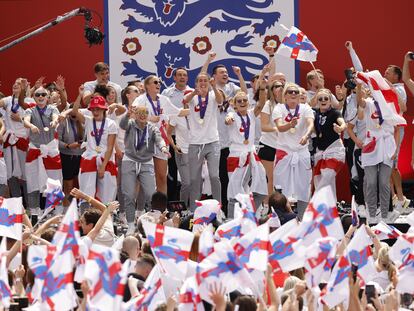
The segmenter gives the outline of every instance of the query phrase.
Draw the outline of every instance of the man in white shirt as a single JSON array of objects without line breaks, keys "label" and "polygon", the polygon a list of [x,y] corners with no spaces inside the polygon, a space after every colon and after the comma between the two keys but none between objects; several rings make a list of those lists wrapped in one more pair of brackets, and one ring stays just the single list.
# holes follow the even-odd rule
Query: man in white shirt
[{"label": "man in white shirt", "polygon": [[92,96],[97,85],[103,85],[112,86],[116,90],[117,96],[117,104],[122,102],[121,98],[122,88],[117,84],[113,82],[109,81],[109,65],[103,62],[99,62],[95,64],[94,69],[96,80],[90,81],[84,83],[84,88],[83,101],[85,105],[88,105]]}]

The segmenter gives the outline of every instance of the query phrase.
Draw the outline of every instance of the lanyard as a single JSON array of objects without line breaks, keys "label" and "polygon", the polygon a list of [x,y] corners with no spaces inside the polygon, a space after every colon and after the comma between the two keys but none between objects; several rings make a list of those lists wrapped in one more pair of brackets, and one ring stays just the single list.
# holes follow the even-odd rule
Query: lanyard
[{"label": "lanyard", "polygon": [[205,116],[206,111],[208,103],[208,92],[207,95],[204,102],[203,100],[202,102],[202,98],[199,94],[198,99],[198,104],[200,109],[199,114],[200,112],[200,119],[203,120]]},{"label": "lanyard", "polygon": [[75,141],[76,143],[78,140],[77,129],[74,123],[77,121],[69,120],[69,122],[71,126],[73,133]]},{"label": "lanyard", "polygon": [[46,126],[43,120],[43,117],[46,111],[47,107],[46,105],[44,108],[39,108],[37,105],[36,108],[39,114],[41,122],[43,126],[43,128],[46,128]]},{"label": "lanyard", "polygon": [[291,113],[289,108],[287,104],[285,104],[285,108],[287,109],[288,113],[288,119],[287,117],[286,121],[290,122],[293,118],[298,117],[299,108],[299,104],[296,106],[294,115],[291,114],[293,113]]},{"label": "lanyard", "polygon": [[14,104],[15,100],[15,95],[12,96],[11,105],[11,110],[14,114],[15,113],[18,111],[19,107],[19,103],[17,101],[17,105]]},{"label": "lanyard", "polygon": [[159,116],[161,113],[160,101],[158,95],[157,98],[157,105],[155,106],[150,96],[147,93],[147,97],[151,105],[155,116]]},{"label": "lanyard", "polygon": [[247,116],[247,123],[244,119],[242,115],[238,112],[238,116],[241,118],[241,122],[244,132],[244,136],[245,140],[248,140],[249,136],[250,128],[250,119],[248,115]]},{"label": "lanyard", "polygon": [[146,139],[148,129],[147,128],[147,124],[143,130],[142,129],[143,133],[140,138],[139,131],[139,130],[140,129],[136,128],[136,134],[135,147],[136,151],[137,151],[142,148]]},{"label": "lanyard", "polygon": [[106,119],[105,117],[102,121],[99,131],[98,131],[96,126],[96,122],[97,121],[93,120],[93,131],[96,144],[96,146],[99,146],[100,144],[103,133],[103,131],[105,124],[105,119]]},{"label": "lanyard", "polygon": [[384,120],[382,116],[382,112],[379,105],[377,101],[374,101],[374,104],[376,108],[376,113],[377,111],[379,121],[379,125],[383,125],[381,124],[385,121]]}]

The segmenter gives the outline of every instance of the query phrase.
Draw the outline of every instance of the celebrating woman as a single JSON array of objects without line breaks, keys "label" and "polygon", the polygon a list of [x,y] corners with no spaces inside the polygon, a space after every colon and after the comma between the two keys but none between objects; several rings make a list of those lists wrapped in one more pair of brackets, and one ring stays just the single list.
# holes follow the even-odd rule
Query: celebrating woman
[{"label": "celebrating woman", "polygon": [[[101,96],[94,96],[91,101],[88,109],[92,112],[92,117],[84,115],[80,113],[77,106],[74,106],[72,113],[76,114],[79,121],[85,125],[86,141],[86,149],[82,155],[80,168],[79,185],[81,190],[90,196],[94,196],[102,202],[109,202],[115,199],[117,188],[117,184],[116,180],[117,172],[113,151],[117,133],[117,127],[115,122],[106,116],[107,106],[106,100]],[[83,208],[89,204],[83,202]]]},{"label": "celebrating woman", "polygon": [[346,128],[346,124],[340,112],[332,107],[331,97],[333,97],[329,89],[319,89],[316,94],[316,99],[320,107],[316,109],[316,114],[314,124],[316,135],[316,148],[314,172],[314,179],[315,191],[323,187],[328,186],[332,187],[333,194],[336,198],[336,191],[335,178],[337,174],[343,166],[345,161],[345,150],[340,135]]},{"label": "celebrating woman", "polygon": [[293,83],[287,83],[284,88],[282,97],[283,103],[275,107],[273,114],[273,118],[279,131],[278,138],[276,143],[277,147],[274,171],[274,179],[282,188],[283,194],[290,198],[295,198],[297,201],[297,206],[298,218],[302,217],[310,197],[311,170],[310,155],[308,148],[308,143],[309,137],[313,129],[314,115],[312,110],[307,104],[300,104],[300,91],[299,86]]},{"label": "celebrating woman", "polygon": [[[262,203],[263,199],[267,196],[266,177],[265,170],[256,153],[254,144],[255,136],[255,122],[262,109],[266,99],[266,91],[265,93],[266,82],[262,79],[260,82],[260,96],[259,101],[253,109],[249,109],[249,103],[247,95],[243,92],[237,92],[233,99],[236,113],[230,112],[227,116],[225,122],[229,126],[230,148],[230,153],[227,162],[227,169],[229,176],[229,181],[227,194],[229,201],[227,217],[234,218],[234,210],[235,196],[239,193],[248,193],[252,192],[256,208]],[[250,188],[248,183],[251,178],[252,182]]]}]

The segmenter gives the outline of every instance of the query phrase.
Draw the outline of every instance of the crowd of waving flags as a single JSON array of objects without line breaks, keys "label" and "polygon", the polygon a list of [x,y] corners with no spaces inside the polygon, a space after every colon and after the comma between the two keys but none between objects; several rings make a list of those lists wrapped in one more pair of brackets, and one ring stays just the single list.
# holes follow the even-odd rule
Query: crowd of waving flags
[{"label": "crowd of waving flags", "polygon": [[[371,249],[372,242],[363,224],[358,228],[343,253],[337,256],[338,247],[344,238],[344,232],[340,221],[331,189],[327,187],[316,192],[305,212],[302,223],[294,219],[271,232],[268,225],[277,215],[270,215],[268,221],[260,225],[251,195],[238,194],[234,219],[223,224],[214,232],[212,224],[221,211],[220,203],[214,200],[198,201],[195,219],[201,230],[199,241],[199,262],[190,261],[189,257],[195,233],[144,221],[143,227],[156,261],[156,265],[147,279],[139,295],[124,304],[122,301],[129,261],[121,264],[118,250],[93,244],[89,249],[84,245],[79,232],[79,218],[76,199],[72,201],[50,245],[30,246],[28,252],[28,264],[35,275],[35,283],[28,295],[31,302],[30,310],[70,310],[78,305],[74,286],[74,270],[76,266],[77,282],[86,281],[89,288],[86,305],[89,310],[102,310],[109,307],[113,310],[151,310],[172,295],[178,296],[179,310],[204,310],[202,299],[210,303],[209,290],[211,285],[221,283],[228,293],[235,290],[260,298],[265,288],[265,273],[268,262],[272,267],[274,273],[285,272],[304,267],[307,285],[318,296],[317,303],[333,307],[341,303],[347,303],[349,292],[349,275],[352,265],[358,267],[357,273],[362,286],[370,281],[375,271],[374,261]],[[371,229],[381,239],[397,239],[389,254],[399,268],[400,279],[397,289],[414,294],[410,281],[414,276],[414,232],[402,233],[393,227],[382,222]],[[0,231],[4,237],[21,239],[23,206],[20,199],[1,199]],[[3,238],[0,250],[0,296],[3,306],[9,306],[11,296],[7,278],[5,242]],[[326,289],[321,292],[317,286],[321,283],[327,283]]]}]

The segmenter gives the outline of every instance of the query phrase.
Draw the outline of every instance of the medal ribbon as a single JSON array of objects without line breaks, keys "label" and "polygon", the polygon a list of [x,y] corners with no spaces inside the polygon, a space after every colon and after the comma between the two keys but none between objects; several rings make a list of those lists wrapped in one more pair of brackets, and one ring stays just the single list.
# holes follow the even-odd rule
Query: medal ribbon
[{"label": "medal ribbon", "polygon": [[376,111],[378,115],[379,119],[378,117],[379,121],[379,125],[383,125],[381,124],[385,121],[384,120],[382,116],[382,112],[379,105],[377,101],[374,101],[375,107],[376,107]]},{"label": "medal ribbon", "polygon": [[104,129],[105,123],[105,117],[102,121],[99,131],[97,130],[96,123],[95,119],[93,119],[93,129],[94,137],[96,144],[96,146],[99,146],[100,144]]},{"label": "medal ribbon", "polygon": [[288,116],[287,121],[290,122],[294,117],[298,117],[299,108],[299,104],[296,106],[294,115],[291,114],[293,113],[291,113],[289,108],[287,104],[285,104],[285,108],[286,108],[288,112]]},{"label": "medal ribbon", "polygon": [[13,104],[15,103],[15,95],[12,96],[11,105],[11,110],[14,114],[15,113],[17,112],[19,107],[19,103],[17,101],[17,105]]},{"label": "medal ribbon", "polygon": [[77,129],[74,123],[77,122],[70,119],[69,122],[71,126],[73,133],[75,141],[76,142],[78,141],[77,130]]},{"label": "medal ribbon", "polygon": [[147,133],[147,126],[145,126],[144,130],[143,128],[143,133],[140,138],[139,135],[140,137],[139,132],[140,132],[138,128],[136,128],[136,134],[135,147],[136,151],[137,151],[142,148],[146,139]]},{"label": "medal ribbon", "polygon": [[36,108],[39,114],[41,122],[43,126],[44,129],[46,126],[43,120],[43,115],[44,117],[47,107],[46,105],[44,108],[39,108],[37,105]]},{"label": "medal ribbon", "polygon": [[204,119],[208,103],[208,92],[204,102],[199,94],[198,98],[198,104],[200,108],[200,112],[199,110],[200,115],[200,119]]},{"label": "medal ribbon", "polygon": [[159,116],[161,113],[160,101],[157,95],[157,105],[155,106],[150,96],[147,93],[147,97],[151,105],[155,116]]},{"label": "medal ribbon", "polygon": [[244,136],[245,140],[248,140],[249,136],[250,128],[250,119],[248,115],[247,116],[247,123],[244,119],[242,115],[238,112],[238,116],[241,118],[241,122],[244,132]]}]

